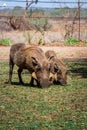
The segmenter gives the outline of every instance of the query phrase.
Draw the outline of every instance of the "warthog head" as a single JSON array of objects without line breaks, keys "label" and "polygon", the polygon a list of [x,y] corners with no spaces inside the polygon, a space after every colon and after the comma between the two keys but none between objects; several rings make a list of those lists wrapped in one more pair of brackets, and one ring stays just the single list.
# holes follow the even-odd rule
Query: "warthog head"
[{"label": "warthog head", "polygon": [[32,73],[32,77],[35,79],[36,79],[38,86],[40,86],[42,88],[46,88],[50,86],[53,81],[54,75],[50,72],[51,70],[51,65],[48,60],[44,60],[42,63],[42,64],[38,62],[38,60],[34,57],[32,57],[32,62],[35,69],[35,72]]},{"label": "warthog head", "polygon": [[54,69],[55,79],[54,83],[64,85],[64,86],[67,85],[67,70],[65,66],[58,66],[55,62]]},{"label": "warthog head", "polygon": [[66,85],[67,83],[67,68],[63,61],[61,61],[63,60],[59,58],[61,57],[58,57],[56,53],[54,51],[50,50],[48,50],[45,54],[48,59],[51,63],[51,71],[55,76],[54,75],[55,79],[54,77],[54,83],[57,84]]}]

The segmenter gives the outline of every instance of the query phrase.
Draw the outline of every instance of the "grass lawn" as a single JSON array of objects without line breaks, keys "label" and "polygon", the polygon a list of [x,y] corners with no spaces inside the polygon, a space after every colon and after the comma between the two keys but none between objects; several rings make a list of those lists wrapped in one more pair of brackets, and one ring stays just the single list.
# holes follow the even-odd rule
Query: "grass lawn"
[{"label": "grass lawn", "polygon": [[29,83],[29,77],[30,77],[27,71],[25,71],[22,75],[23,79],[26,84],[23,86],[18,84],[17,67],[15,67],[12,81],[13,80],[14,84],[12,85],[7,84],[8,78],[8,72],[9,68],[7,62],[0,62],[0,130],[87,130],[87,63],[68,63],[68,66],[70,71],[68,75],[68,84],[65,88],[64,86],[51,85],[51,87],[46,89],[42,89],[31,87],[29,87],[27,83]]}]

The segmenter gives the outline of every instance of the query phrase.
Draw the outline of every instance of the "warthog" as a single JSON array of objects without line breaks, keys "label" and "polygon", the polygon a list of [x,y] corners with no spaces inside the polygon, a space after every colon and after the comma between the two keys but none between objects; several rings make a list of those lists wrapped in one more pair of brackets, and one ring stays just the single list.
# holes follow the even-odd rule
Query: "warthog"
[{"label": "warthog", "polygon": [[54,73],[55,77],[54,83],[56,84],[60,84],[65,86],[66,84],[67,86],[67,68],[63,62],[63,61],[59,59],[54,51],[49,50],[49,52],[48,50],[45,54],[48,59],[49,57],[52,67],[51,68],[51,72]]},{"label": "warthog", "polygon": [[23,44],[16,44],[12,46],[10,50],[10,57],[9,64],[10,68],[9,73],[9,83],[11,83],[12,76],[13,70],[13,68],[15,64],[19,67],[18,70],[18,75],[20,83],[23,83],[21,76],[21,74],[23,70],[24,69],[30,70],[28,71],[32,74],[30,83],[32,86],[34,82],[34,78],[37,82],[37,85],[43,88],[45,87],[49,87],[52,81],[52,77],[50,72],[51,66],[50,62],[47,59],[44,53],[41,48],[30,46],[32,47],[26,46]]}]

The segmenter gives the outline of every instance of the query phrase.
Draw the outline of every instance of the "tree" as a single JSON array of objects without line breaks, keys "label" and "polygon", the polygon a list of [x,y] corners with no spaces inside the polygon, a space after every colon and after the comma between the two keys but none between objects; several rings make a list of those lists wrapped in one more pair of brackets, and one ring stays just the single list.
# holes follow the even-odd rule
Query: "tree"
[{"label": "tree", "polygon": [[[29,26],[27,25],[30,25],[27,19],[27,13],[29,8],[33,3],[37,4],[38,0],[30,0],[32,1],[26,0],[25,3],[26,1],[26,5],[24,13],[24,17],[20,18],[22,17],[13,17],[15,16],[10,17],[10,18],[9,22],[11,27],[15,30],[22,28],[21,27],[21,25],[25,25],[25,29],[26,27],[28,30]],[[18,7],[16,7],[16,10],[20,8]]]},{"label": "tree", "polygon": [[37,4],[38,0],[31,0],[31,2],[28,0],[26,0],[26,4],[25,11],[25,17],[27,14],[27,12],[29,8],[33,3]]}]

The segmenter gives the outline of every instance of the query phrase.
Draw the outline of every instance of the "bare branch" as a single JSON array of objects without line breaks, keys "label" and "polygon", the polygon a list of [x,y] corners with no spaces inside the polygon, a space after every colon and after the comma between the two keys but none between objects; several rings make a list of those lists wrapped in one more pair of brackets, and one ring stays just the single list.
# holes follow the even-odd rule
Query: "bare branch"
[{"label": "bare branch", "polygon": [[28,10],[28,9],[33,3],[37,4],[38,0],[34,1],[35,0],[31,0],[30,4],[28,0],[26,0],[26,10]]}]

